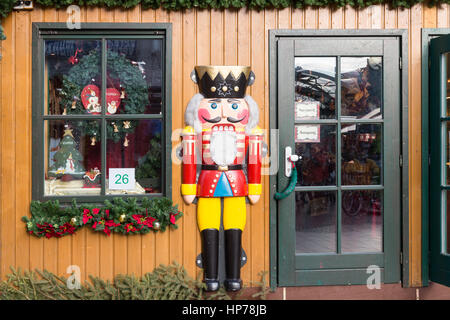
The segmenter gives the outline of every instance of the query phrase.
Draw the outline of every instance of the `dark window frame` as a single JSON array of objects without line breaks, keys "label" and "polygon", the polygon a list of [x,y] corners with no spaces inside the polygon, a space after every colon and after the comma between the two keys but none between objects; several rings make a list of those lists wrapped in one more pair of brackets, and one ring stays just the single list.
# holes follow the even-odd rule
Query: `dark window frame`
[{"label": "dark window frame", "polygon": [[[136,198],[165,196],[171,199],[172,189],[171,137],[172,125],[171,111],[172,107],[171,78],[172,68],[172,23],[81,23],[80,29],[68,29],[66,23],[32,23],[32,148],[33,152],[32,161],[32,200],[46,201],[51,200],[58,200],[62,203],[67,203],[75,199],[80,202],[100,202],[117,197],[131,197]],[[108,39],[143,39],[160,38],[163,42],[163,58],[162,107],[161,114],[123,115],[100,115],[102,123],[115,118],[156,119],[161,119],[162,123],[161,142],[162,166],[161,179],[162,193],[135,195],[131,194],[121,195],[106,195],[85,196],[81,195],[49,196],[44,195],[44,149],[45,143],[44,126],[45,120],[78,119],[89,119],[90,115],[45,115],[44,105],[44,90],[45,40],[62,40],[75,38],[80,39],[100,39],[104,45]],[[106,143],[102,143],[102,173],[106,168]],[[106,127],[102,125],[102,141],[106,142]],[[102,174],[102,184],[105,184],[105,175]],[[102,64],[106,60],[102,56]],[[103,100],[102,105],[106,102]]]}]

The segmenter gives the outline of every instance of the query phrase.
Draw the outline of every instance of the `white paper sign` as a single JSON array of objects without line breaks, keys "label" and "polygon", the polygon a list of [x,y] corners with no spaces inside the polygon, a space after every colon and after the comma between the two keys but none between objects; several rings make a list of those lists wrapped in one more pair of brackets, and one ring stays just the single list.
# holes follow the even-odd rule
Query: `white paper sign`
[{"label": "white paper sign", "polygon": [[320,117],[320,103],[315,101],[297,101],[299,102],[295,102],[295,119],[298,120],[306,120],[319,119]]},{"label": "white paper sign", "polygon": [[109,168],[109,189],[114,190],[130,190],[135,189],[135,168]]},{"label": "white paper sign", "polygon": [[295,142],[304,143],[319,143],[320,141],[320,125],[298,125],[294,128],[296,128],[295,137]]}]

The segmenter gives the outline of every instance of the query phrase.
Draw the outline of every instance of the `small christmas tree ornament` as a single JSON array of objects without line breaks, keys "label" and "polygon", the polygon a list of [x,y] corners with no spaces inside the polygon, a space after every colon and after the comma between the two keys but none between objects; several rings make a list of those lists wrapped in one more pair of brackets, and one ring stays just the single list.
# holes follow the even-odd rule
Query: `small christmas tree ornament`
[{"label": "small christmas tree ornament", "polygon": [[128,137],[127,139],[128,134],[126,134],[123,146],[126,147],[128,147],[129,143]]},{"label": "small christmas tree ornament", "polygon": [[62,115],[67,115],[67,108],[64,108]]},{"label": "small christmas tree ornament", "polygon": [[129,129],[130,127],[131,122],[129,121],[123,121],[123,125],[124,129]]},{"label": "small christmas tree ornament", "polygon": [[117,126],[113,121],[112,124],[114,128],[113,131],[116,133],[120,132],[119,131]]},{"label": "small christmas tree ornament", "polygon": [[70,130],[66,124],[63,137],[59,145],[59,150],[55,153],[53,158],[54,164],[49,168],[48,175],[51,177],[62,178],[63,181],[69,181],[74,178],[81,179],[84,174],[85,174],[85,170],[82,164],[83,157],[77,148],[77,144],[75,140],[71,128]]},{"label": "small christmas tree ornament", "polygon": [[121,223],[125,221],[126,216],[127,215],[123,214],[121,216],[120,214],[119,220]]},{"label": "small christmas tree ornament", "polygon": [[77,222],[77,219],[74,217],[72,218],[71,219],[70,223],[73,227]]},{"label": "small christmas tree ornament", "polygon": [[120,99],[125,99],[125,89],[121,87],[121,94]]},{"label": "small christmas tree ornament", "polygon": [[153,224],[153,229],[156,230],[160,230],[161,224],[160,226],[160,222],[156,221],[154,221]]}]

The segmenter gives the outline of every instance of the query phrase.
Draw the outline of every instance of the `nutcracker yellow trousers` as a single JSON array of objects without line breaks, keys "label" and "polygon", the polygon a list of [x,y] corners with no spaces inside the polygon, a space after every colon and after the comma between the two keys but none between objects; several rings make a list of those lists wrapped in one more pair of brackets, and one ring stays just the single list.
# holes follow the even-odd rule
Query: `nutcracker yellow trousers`
[{"label": "nutcracker yellow trousers", "polygon": [[[221,204],[221,198],[217,197],[211,198],[201,197],[198,199],[197,210],[197,221],[200,232],[205,229],[215,229],[219,230],[220,226]],[[224,205],[223,220],[224,230],[233,229],[237,229],[244,230],[246,222],[246,208],[245,197],[224,197]]]}]

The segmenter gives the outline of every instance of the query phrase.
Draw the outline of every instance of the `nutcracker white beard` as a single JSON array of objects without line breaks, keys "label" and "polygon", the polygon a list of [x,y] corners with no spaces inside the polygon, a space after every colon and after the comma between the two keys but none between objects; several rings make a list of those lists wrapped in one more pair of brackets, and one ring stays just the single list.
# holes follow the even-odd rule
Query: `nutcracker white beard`
[{"label": "nutcracker white beard", "polygon": [[236,157],[237,151],[237,147],[236,142],[237,140],[236,136],[236,132],[232,131],[213,131],[211,136],[210,143],[210,151],[212,160],[218,165],[223,166],[232,165]]}]

